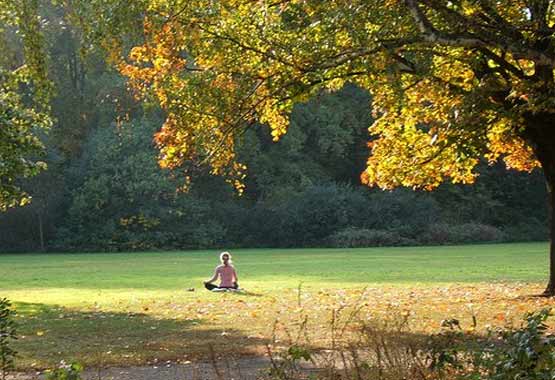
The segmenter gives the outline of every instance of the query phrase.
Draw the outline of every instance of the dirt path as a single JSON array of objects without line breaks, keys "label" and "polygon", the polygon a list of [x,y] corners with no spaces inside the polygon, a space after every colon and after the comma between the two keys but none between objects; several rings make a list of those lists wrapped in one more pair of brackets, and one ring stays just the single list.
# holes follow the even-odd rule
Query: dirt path
[{"label": "dirt path", "polygon": [[[82,376],[83,380],[229,380],[233,379],[238,380],[254,380],[258,378],[262,371],[267,370],[270,366],[269,359],[260,357],[262,358],[241,358],[229,363],[221,363],[216,369],[213,363],[204,362],[184,364],[163,363],[155,366],[123,367],[113,367],[102,369],[88,369],[83,372]],[[37,374],[19,373],[19,374],[8,376],[8,380],[37,380],[44,379],[44,375]]]}]

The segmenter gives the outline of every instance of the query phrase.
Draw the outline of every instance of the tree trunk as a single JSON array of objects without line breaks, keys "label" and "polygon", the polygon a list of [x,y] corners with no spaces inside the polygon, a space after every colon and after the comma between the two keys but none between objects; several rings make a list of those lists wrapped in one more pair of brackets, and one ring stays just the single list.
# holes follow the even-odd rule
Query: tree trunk
[{"label": "tree trunk", "polygon": [[526,122],[526,129],[523,136],[533,149],[535,154],[543,169],[546,182],[547,192],[549,235],[549,274],[548,283],[543,295],[548,296],[555,296],[555,217],[554,213],[555,201],[555,125],[553,125],[555,119],[555,115],[551,114],[533,114],[525,118]]},{"label": "tree trunk", "polygon": [[549,277],[548,284],[544,292],[544,295],[549,296],[555,295],[555,229],[554,216],[555,194],[555,184],[552,175],[550,179],[546,174],[546,179],[548,202],[549,238],[550,238],[549,251]]},{"label": "tree trunk", "polygon": [[41,251],[44,252],[45,250],[44,236],[43,227],[43,223],[42,212],[40,209],[38,213],[39,231],[39,235]]}]

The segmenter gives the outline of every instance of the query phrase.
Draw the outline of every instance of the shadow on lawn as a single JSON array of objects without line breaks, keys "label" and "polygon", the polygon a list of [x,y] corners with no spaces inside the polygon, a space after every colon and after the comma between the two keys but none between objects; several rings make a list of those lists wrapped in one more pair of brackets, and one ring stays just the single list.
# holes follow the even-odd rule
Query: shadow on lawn
[{"label": "shadow on lawn", "polygon": [[[19,332],[21,339],[13,346],[19,353],[17,364],[19,369],[54,367],[60,360],[80,362],[89,368],[116,366],[153,365],[164,365],[166,361],[211,361],[214,355],[231,361],[242,355],[262,355],[271,340],[257,336],[247,336],[244,332],[234,329],[215,328],[208,323],[210,315],[203,315],[201,319],[168,313],[167,317],[149,315],[154,310],[147,310],[143,313],[119,312],[107,312],[100,310],[82,311],[59,306],[34,303],[15,303],[18,314]],[[344,353],[371,363],[382,360],[384,369],[409,368],[417,364],[415,353],[431,353],[455,347],[461,352],[478,352],[494,342],[491,337],[463,332],[453,319],[450,332],[455,334],[437,334],[431,335],[410,331],[404,317],[391,315],[388,322],[378,321],[356,328],[347,321],[344,327],[341,323],[329,327],[334,329],[335,343],[330,346],[321,342],[297,341],[303,337],[306,324],[290,323],[280,334],[282,348],[307,347],[316,354],[320,366],[325,366],[327,361],[341,368]],[[350,332],[355,334],[354,339],[347,339]]]},{"label": "shadow on lawn", "polygon": [[235,294],[238,296],[256,297],[260,297],[265,295],[261,293],[259,293],[248,291],[241,291],[236,293],[231,292],[231,294]]},{"label": "shadow on lawn", "polygon": [[19,340],[13,345],[19,354],[16,366],[20,369],[52,367],[61,361],[77,361],[89,367],[117,365],[137,365],[158,363],[168,361],[203,360],[211,358],[213,349],[219,355],[242,355],[260,353],[260,348],[265,346],[269,342],[261,337],[246,336],[243,332],[233,329],[208,328],[205,319],[190,318],[169,314],[165,319],[145,313],[90,311],[85,311],[65,308],[61,306],[32,303],[16,303]]},{"label": "shadow on lawn", "polygon": [[[175,379],[179,377],[160,377],[160,371],[172,372],[168,368],[187,374],[183,366],[172,366],[166,362],[179,363],[189,360],[196,366],[213,368],[214,364],[235,368],[245,367],[249,361],[239,356],[247,354],[260,356],[269,346],[272,360],[259,361],[256,369],[271,367],[272,372],[287,375],[281,378],[299,379],[306,378],[307,370],[318,372],[325,379],[349,378],[370,379],[444,379],[442,366],[449,366],[455,372],[459,363],[466,363],[487,347],[507,345],[495,338],[466,332],[456,319],[445,320],[441,331],[431,335],[410,331],[407,316],[393,314],[382,320],[371,320],[362,324],[351,318],[334,320],[334,324],[330,324],[334,338],[331,342],[311,342],[307,323],[288,323],[276,336],[277,340],[246,336],[242,331],[213,328],[203,319],[172,318],[171,314],[163,319],[146,313],[107,312],[99,310],[86,311],[42,304],[16,303],[21,338],[15,347],[20,353],[18,369],[55,367],[60,360],[81,362],[93,373],[103,374],[101,368],[118,367],[110,369],[117,379],[156,378],[151,374],[154,368],[158,379]],[[142,366],[143,367],[123,369],[131,374],[148,373],[146,377],[121,377],[122,367]],[[298,366],[300,360],[309,358],[303,362],[309,367]],[[252,377],[234,377],[238,379],[256,378]],[[180,378],[194,378],[189,375]]]}]

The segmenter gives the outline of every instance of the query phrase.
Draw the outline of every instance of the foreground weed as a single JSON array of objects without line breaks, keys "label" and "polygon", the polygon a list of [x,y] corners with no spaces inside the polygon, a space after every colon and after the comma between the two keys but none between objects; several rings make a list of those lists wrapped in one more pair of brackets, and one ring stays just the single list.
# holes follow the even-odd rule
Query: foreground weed
[{"label": "foreground weed", "polygon": [[5,298],[0,298],[0,363],[1,379],[5,380],[9,371],[14,369],[14,360],[17,353],[10,346],[13,341],[17,339],[17,335],[15,321],[14,323],[15,311],[11,307],[11,303]]},{"label": "foreground weed", "polygon": [[48,370],[46,373],[46,380],[81,380],[81,373],[83,370],[83,366],[78,363],[72,363],[68,364],[64,361],[61,361],[58,367],[53,370]]},{"label": "foreground weed", "polygon": [[485,379],[491,380],[520,379],[534,380],[555,379],[555,336],[549,332],[546,322],[551,314],[551,309],[546,308],[536,312],[527,314],[522,325],[517,329],[498,330],[492,333],[495,338],[496,343],[492,343],[475,355],[470,367],[475,369],[464,379],[475,379],[480,375]]}]

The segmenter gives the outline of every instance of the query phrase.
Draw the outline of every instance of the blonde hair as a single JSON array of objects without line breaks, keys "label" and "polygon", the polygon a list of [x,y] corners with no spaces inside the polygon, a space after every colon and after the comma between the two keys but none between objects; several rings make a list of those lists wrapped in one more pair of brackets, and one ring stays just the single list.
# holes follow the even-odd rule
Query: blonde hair
[{"label": "blonde hair", "polygon": [[231,264],[232,264],[232,256],[229,252],[225,251],[220,253],[220,260],[223,264],[224,260],[223,262],[223,256],[226,255],[229,257],[228,263]]}]

